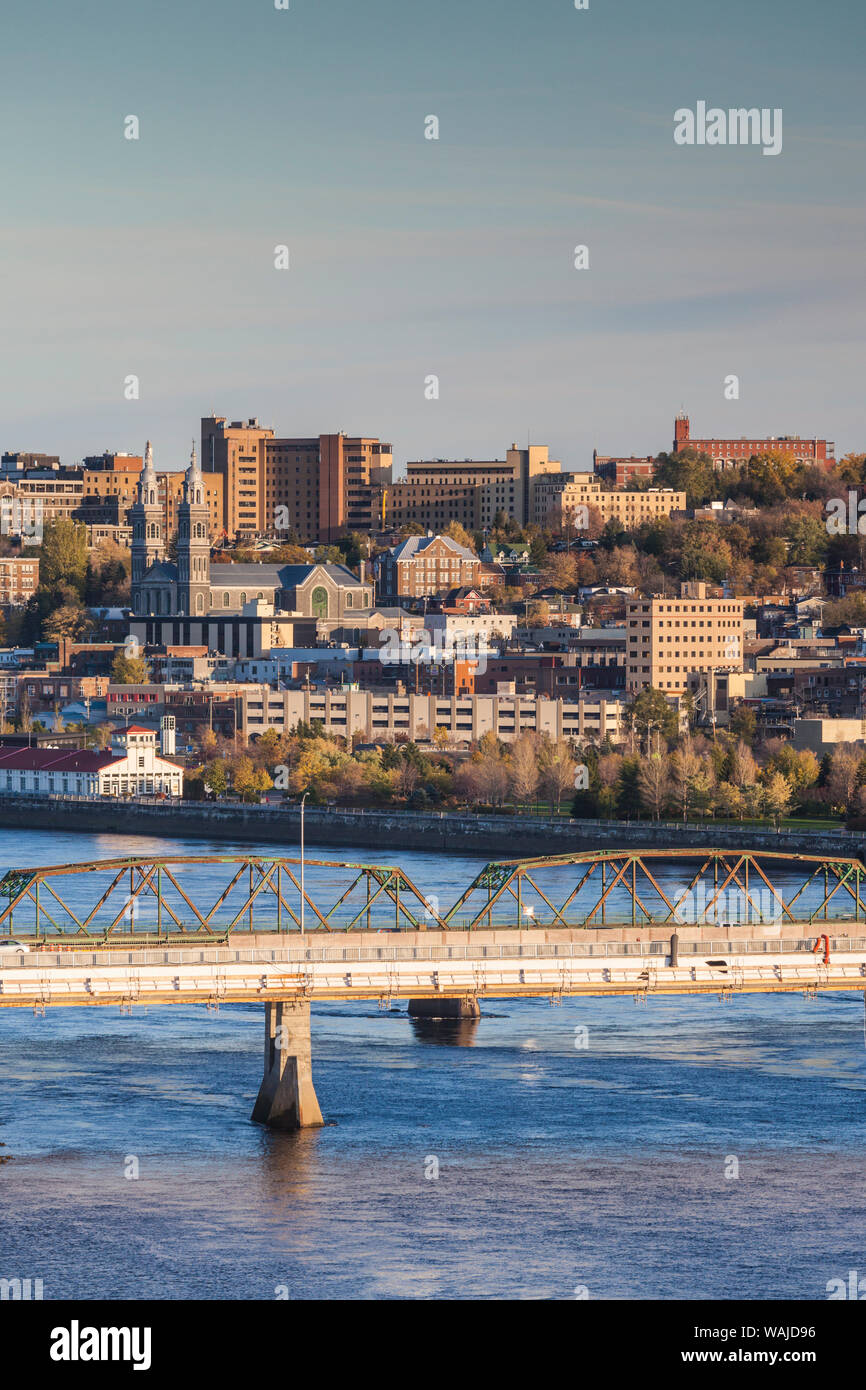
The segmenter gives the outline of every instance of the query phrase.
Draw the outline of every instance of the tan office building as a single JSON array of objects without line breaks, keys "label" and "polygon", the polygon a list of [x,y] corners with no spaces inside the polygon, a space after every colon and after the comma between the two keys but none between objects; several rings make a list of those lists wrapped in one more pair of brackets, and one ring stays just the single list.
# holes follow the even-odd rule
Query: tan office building
[{"label": "tan office building", "polygon": [[626,658],[626,689],[634,695],[650,685],[671,694],[684,692],[692,673],[722,670],[739,671],[743,670],[743,602],[734,598],[707,598],[705,583],[682,583],[680,598],[657,597],[629,599],[626,604],[627,653]]},{"label": "tan office building", "polygon": [[573,527],[580,529],[585,513],[582,509],[595,508],[600,515],[603,524],[614,518],[629,530],[660,516],[669,516],[673,511],[686,510],[686,492],[666,489],[632,490],[604,489],[594,473],[572,473],[554,477],[536,479],[533,489],[533,518],[538,525],[557,532],[566,532]]},{"label": "tan office building", "polygon": [[392,483],[384,500],[387,526],[396,526],[416,523],[434,530],[442,529],[451,520],[457,520],[468,529],[479,530],[492,526],[499,512],[523,525],[533,519],[533,489],[538,477],[561,473],[561,462],[550,459],[548,446],[531,445],[523,450],[513,443],[504,460],[432,460],[408,462],[406,480]]}]

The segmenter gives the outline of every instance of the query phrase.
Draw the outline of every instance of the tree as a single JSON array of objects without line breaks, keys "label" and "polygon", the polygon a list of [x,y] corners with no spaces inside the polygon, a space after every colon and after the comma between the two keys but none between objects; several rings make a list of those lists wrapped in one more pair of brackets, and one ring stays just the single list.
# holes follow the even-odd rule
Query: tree
[{"label": "tree", "polygon": [[143,657],[127,656],[121,648],[117,653],[112,664],[111,674],[112,680],[115,684],[142,684],[147,683],[149,676],[149,669],[146,661]]},{"label": "tree", "polygon": [[714,801],[716,812],[728,818],[742,819],[746,808],[745,798],[741,787],[734,783],[726,781],[721,781],[717,784]]},{"label": "tree", "polygon": [[600,785],[598,795],[599,809],[603,817],[610,817],[615,810],[617,797],[616,790],[623,761],[622,755],[615,753],[607,753],[597,759],[597,773]]},{"label": "tree", "polygon": [[743,787],[754,784],[757,776],[757,765],[751,750],[741,738],[730,752],[730,779],[736,786]]},{"label": "tree", "polygon": [[691,739],[687,737],[671,757],[671,773],[673,786],[678,802],[682,809],[683,821],[687,819],[688,809],[692,799],[695,779],[699,776],[701,769],[701,759],[694,749]]},{"label": "tree", "polygon": [[748,705],[740,704],[731,713],[729,723],[730,732],[750,746],[754,742],[757,720],[754,712]]},{"label": "tree", "polygon": [[577,582],[577,565],[574,555],[570,553],[552,554],[548,560],[548,573],[551,583],[555,588],[568,591],[573,590]]},{"label": "tree", "polygon": [[511,796],[523,805],[535,801],[540,778],[537,754],[537,736],[531,733],[525,733],[518,738],[512,747],[509,770]]},{"label": "tree", "polygon": [[203,779],[206,786],[217,796],[225,795],[228,785],[228,777],[225,763],[219,759],[215,759],[206,765],[203,771]]},{"label": "tree", "polygon": [[245,801],[255,798],[263,791],[269,790],[273,785],[272,780],[264,769],[257,769],[250,758],[243,754],[238,760],[233,770],[232,780],[234,789],[241,797]]},{"label": "tree", "polygon": [[456,520],[451,520],[442,534],[450,538],[473,553],[475,549],[472,535]]},{"label": "tree", "polygon": [[647,738],[651,731],[658,731],[663,739],[675,739],[678,732],[678,719],[676,711],[662,691],[649,685],[641,691],[626,712],[626,720],[641,740]]},{"label": "tree", "polygon": [[62,584],[72,585],[83,596],[88,560],[86,528],[64,517],[55,517],[45,523],[40,551],[40,588],[49,589]]},{"label": "tree", "polygon": [[764,796],[766,808],[772,816],[777,826],[781,818],[788,813],[792,799],[792,788],[787,778],[780,772],[773,772],[766,781],[764,787]]},{"label": "tree", "polygon": [[686,505],[690,508],[701,506],[718,496],[719,482],[711,458],[706,454],[700,453],[691,446],[687,446],[673,454],[662,453],[656,459],[654,481],[656,485],[686,492]]},{"label": "tree", "polygon": [[641,761],[638,777],[638,789],[642,803],[652,814],[658,820],[669,801],[672,792],[669,760],[666,755],[656,754]]},{"label": "tree", "polygon": [[853,744],[838,744],[830,755],[827,786],[832,803],[845,811],[852,802],[856,788],[862,753]]},{"label": "tree", "polygon": [[768,760],[767,767],[770,772],[777,771],[782,773],[788,780],[794,792],[801,791],[817,782],[820,772],[820,765],[814,752],[808,749],[796,750],[789,742],[785,742]]},{"label": "tree", "polygon": [[576,766],[569,744],[563,739],[555,742],[547,741],[541,751],[540,764],[541,784],[547,797],[558,813],[560,809],[563,795],[568,790],[574,787]]},{"label": "tree", "polygon": [[44,620],[43,633],[46,640],[57,641],[68,640],[74,642],[82,640],[86,635],[90,625],[86,611],[81,605],[63,604]]}]

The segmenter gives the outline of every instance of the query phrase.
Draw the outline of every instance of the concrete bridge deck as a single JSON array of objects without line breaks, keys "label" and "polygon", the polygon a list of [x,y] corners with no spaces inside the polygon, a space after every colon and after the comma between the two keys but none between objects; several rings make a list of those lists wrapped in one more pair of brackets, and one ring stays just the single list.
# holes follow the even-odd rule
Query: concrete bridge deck
[{"label": "concrete bridge deck", "polygon": [[17,955],[0,954],[0,1008],[63,1006],[241,1002],[493,998],[779,992],[805,990],[866,990],[866,937],[828,937],[829,953],[813,934],[774,940],[643,940],[549,941],[547,932],[523,931],[519,941],[484,941],[481,933],[438,933],[436,945],[413,932],[384,940],[382,935],[323,945],[321,937],[255,939],[255,946],[199,943],[185,950],[161,947],[31,951]]}]

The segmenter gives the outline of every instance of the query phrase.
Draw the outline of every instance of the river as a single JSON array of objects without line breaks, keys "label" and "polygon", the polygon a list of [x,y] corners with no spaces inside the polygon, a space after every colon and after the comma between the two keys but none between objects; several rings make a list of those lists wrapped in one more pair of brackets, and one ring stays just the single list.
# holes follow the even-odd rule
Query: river
[{"label": "river", "polygon": [[[866,1125],[866,1053],[863,998],[837,994],[810,1000],[792,995],[650,1001],[490,1001],[478,1023],[432,1024],[409,1020],[404,1007],[324,1004],[313,1008],[314,1079],[326,1126],[296,1135],[273,1135],[248,1121],[261,1076],[262,1009],[171,1006],[123,1014],[111,1009],[0,1012],[0,1277],[42,1278],[45,1299],[72,1298],[491,1298],[570,1299],[586,1289],[590,1298],[825,1298],[828,1280],[866,1269],[862,1170]],[[0,868],[97,859],[120,854],[249,852],[250,846],[123,836],[1,831]],[[353,860],[396,860],[422,889],[451,901],[481,865],[468,857],[352,852]],[[337,857],[310,844],[309,857]]]}]

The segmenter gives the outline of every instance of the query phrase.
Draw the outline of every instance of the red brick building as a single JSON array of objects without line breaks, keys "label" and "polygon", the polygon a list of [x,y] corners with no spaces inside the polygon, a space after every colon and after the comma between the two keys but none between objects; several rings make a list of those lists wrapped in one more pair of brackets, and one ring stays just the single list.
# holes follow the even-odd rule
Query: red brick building
[{"label": "red brick building", "polygon": [[411,536],[399,545],[376,558],[374,565],[380,602],[388,602],[403,598],[427,598],[443,596],[458,588],[476,588],[480,579],[481,562],[475,554],[448,536],[441,535]]},{"label": "red brick building", "polygon": [[731,469],[745,465],[752,456],[770,452],[777,452],[793,456],[800,464],[830,468],[835,466],[835,443],[824,439],[785,435],[776,437],[727,439],[709,438],[698,439],[691,437],[689,417],[681,412],[676,418],[672,453],[676,454],[680,448],[691,447],[710,456],[717,471]]},{"label": "red brick building", "polygon": [[19,556],[0,556],[0,606],[23,606],[35,592],[39,583],[39,559],[33,555],[24,554]]},{"label": "red brick building", "polygon": [[654,458],[650,456],[641,457],[635,456],[624,457],[602,456],[593,451],[593,466],[596,476],[618,488],[631,488],[635,481],[641,479],[652,479],[654,475]]}]

